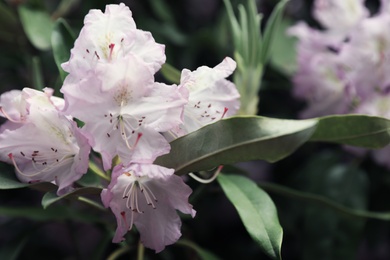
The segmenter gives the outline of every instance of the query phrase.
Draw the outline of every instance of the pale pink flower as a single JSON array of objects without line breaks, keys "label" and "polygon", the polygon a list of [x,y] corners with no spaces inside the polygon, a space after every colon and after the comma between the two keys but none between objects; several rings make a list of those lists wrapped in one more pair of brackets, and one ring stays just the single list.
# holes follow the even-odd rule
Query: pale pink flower
[{"label": "pale pink flower", "polygon": [[[42,95],[27,96],[24,100],[18,100],[18,103],[25,103],[28,108],[27,120],[17,128],[5,128],[0,135],[0,160],[11,163],[15,166],[17,177],[24,182],[53,182],[59,186],[58,194],[62,194],[67,191],[69,187],[85,173],[86,173],[88,168],[91,139],[77,128],[76,124],[67,117],[62,115],[49,96],[43,93]],[[23,92],[35,92],[30,89],[24,89]]]},{"label": "pale pink flower", "polygon": [[233,116],[239,108],[240,104],[240,95],[233,83],[225,78],[232,74],[236,67],[236,62],[227,56],[222,62],[213,68],[205,66],[199,67],[194,72],[187,69],[183,69],[180,82],[179,89],[183,96],[188,97],[188,102],[184,109],[184,123],[170,132],[173,137],[168,134],[165,136],[170,140],[194,131],[204,126],[215,122],[225,117]]},{"label": "pale pink flower", "polygon": [[390,34],[388,33],[390,25],[390,13],[385,13],[372,17],[368,18],[363,21],[350,32],[350,41],[348,42],[340,53],[340,58],[348,70],[348,75],[350,80],[356,87],[358,94],[362,99],[366,99],[378,89],[385,92],[390,85]]},{"label": "pale pink flower", "polygon": [[151,33],[136,29],[136,25],[132,17],[132,13],[128,7],[122,3],[118,5],[107,5],[104,13],[99,10],[90,10],[89,14],[85,17],[84,24],[79,36],[75,42],[74,48],[71,51],[71,55],[70,60],[62,65],[63,69],[71,74],[67,77],[66,82],[73,81],[78,81],[82,79],[88,71],[94,70],[97,64],[114,62],[119,59],[125,58],[130,54],[135,55],[148,65],[149,69],[154,73],[161,68],[161,66],[165,61],[164,45],[158,44],[154,41]]},{"label": "pale pink flower", "polygon": [[337,33],[344,33],[354,26],[369,15],[368,11],[364,5],[364,0],[316,0],[314,3],[313,15],[324,27]]},{"label": "pale pink flower", "polygon": [[96,72],[85,75],[84,79],[78,83],[65,85],[61,90],[64,94],[67,105],[65,112],[85,122],[85,129],[94,136],[96,143],[93,149],[102,154],[105,170],[110,168],[113,157],[117,155],[125,163],[132,162],[153,162],[158,156],[169,152],[170,146],[163,136],[159,132],[167,131],[181,123],[182,119],[183,107],[187,102],[178,91],[177,86],[154,82],[153,74],[144,63],[134,56],[131,55],[112,64],[102,64],[96,67]]},{"label": "pale pink flower", "polygon": [[162,251],[166,246],[174,243],[180,238],[181,234],[180,229],[181,225],[181,221],[176,211],[178,210],[185,214],[190,214],[193,218],[196,213],[188,202],[188,198],[192,191],[183,181],[180,177],[173,174],[174,170],[151,164],[131,164],[125,168],[121,163],[113,169],[112,180],[108,188],[103,190],[101,195],[104,205],[111,208],[117,219],[117,227],[113,242],[117,243],[122,241],[125,234],[135,225],[140,234],[142,243],[147,247],[153,249],[157,252]]}]

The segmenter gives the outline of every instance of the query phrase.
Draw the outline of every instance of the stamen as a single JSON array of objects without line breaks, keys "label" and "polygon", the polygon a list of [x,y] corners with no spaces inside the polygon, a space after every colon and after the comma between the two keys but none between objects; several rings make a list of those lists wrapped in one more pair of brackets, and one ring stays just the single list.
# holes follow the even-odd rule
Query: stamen
[{"label": "stamen", "polygon": [[[145,184],[140,184],[141,188],[141,191],[144,195],[148,205],[151,205],[153,209],[156,209],[156,207],[153,201],[158,202],[157,198],[155,196],[149,187]],[[153,196],[153,200],[152,200],[151,196],[152,198]]]},{"label": "stamen", "polygon": [[[46,167],[39,169],[38,168],[36,164],[37,164],[37,160],[35,158],[37,157],[32,157],[31,159],[33,163],[32,165],[37,172],[29,174],[24,173],[18,166],[16,162],[12,153],[8,154],[8,156],[11,160],[17,172],[22,175],[28,177],[33,177],[42,173],[48,172],[54,169],[69,163],[69,160],[73,160],[73,156],[65,155],[62,158],[58,159],[53,163],[49,165],[48,166],[47,161],[43,161],[41,164]],[[43,156],[42,159],[46,159]]]}]

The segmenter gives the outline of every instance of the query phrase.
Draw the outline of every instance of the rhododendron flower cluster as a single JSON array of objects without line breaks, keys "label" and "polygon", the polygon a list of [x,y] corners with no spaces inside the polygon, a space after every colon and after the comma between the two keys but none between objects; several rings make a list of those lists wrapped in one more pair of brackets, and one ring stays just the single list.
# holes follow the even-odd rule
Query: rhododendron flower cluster
[{"label": "rhododendron flower cluster", "polygon": [[[306,23],[301,22],[289,29],[290,34],[298,37],[298,70],[294,78],[294,93],[296,97],[307,101],[307,106],[300,116],[304,118],[334,114],[359,113],[377,116],[390,117],[389,109],[390,98],[389,94],[390,84],[390,36],[389,32],[390,22],[390,11],[388,1],[383,0],[377,13],[370,15],[362,0],[355,1],[317,0],[314,5],[313,15],[325,29],[321,30],[310,28]],[[390,167],[389,162],[386,158],[389,153],[387,148],[373,152],[374,158],[380,163]]]},{"label": "rhododendron flower cluster", "polygon": [[[137,28],[129,8],[123,4],[107,6],[104,13],[99,10],[91,10],[85,18],[84,25],[71,51],[71,58],[61,66],[68,74],[61,89],[64,99],[53,96],[50,88],[42,92],[27,88],[4,93],[0,98],[1,115],[9,120],[0,129],[0,160],[14,164],[18,178],[24,182],[53,182],[59,186],[58,195],[71,191],[74,182],[88,171],[90,148],[101,155],[103,170],[112,170],[111,181],[101,193],[103,204],[111,209],[117,220],[117,228],[113,242],[120,242],[134,224],[140,233],[142,244],[158,252],[179,239],[181,222],[176,210],[194,217],[195,213],[188,201],[191,190],[179,176],[174,175],[174,170],[153,164],[157,157],[169,153],[170,149],[169,141],[236,113],[239,107],[239,95],[234,84],[225,79],[235,71],[236,63],[230,58],[226,58],[214,68],[203,66],[194,71],[183,69],[179,85],[169,85],[155,81],[154,76],[165,61],[164,46],[155,42],[151,34]],[[75,118],[83,123],[81,129],[77,126]]]}]

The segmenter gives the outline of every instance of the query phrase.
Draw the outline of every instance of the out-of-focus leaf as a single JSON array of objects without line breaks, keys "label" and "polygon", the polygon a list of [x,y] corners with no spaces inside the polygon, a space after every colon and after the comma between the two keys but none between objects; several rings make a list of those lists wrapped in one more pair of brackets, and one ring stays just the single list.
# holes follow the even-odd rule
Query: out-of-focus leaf
[{"label": "out-of-focus leaf", "polygon": [[261,60],[263,64],[267,63],[272,51],[275,35],[275,31],[276,33],[279,29],[280,24],[282,19],[283,12],[286,5],[289,0],[281,0],[275,7],[266,25],[264,33],[262,51]]},{"label": "out-of-focus leaf", "polygon": [[275,162],[286,157],[307,141],[315,141],[339,143],[368,148],[380,148],[390,143],[390,120],[384,118],[361,115],[337,115],[307,120],[287,120],[253,116],[231,117],[206,126],[196,131],[171,142],[171,152],[158,158],[155,163],[170,168],[174,168],[178,175],[206,170],[221,165],[253,160],[265,160],[271,162]]},{"label": "out-of-focus leaf", "polygon": [[188,240],[182,239],[181,239],[175,243],[177,244],[175,245],[180,245],[188,247],[192,249],[197,253],[200,258],[200,259],[207,260],[217,260],[221,259],[212,253],[200,247],[194,243]]},{"label": "out-of-focus leaf", "polygon": [[[356,259],[361,235],[364,228],[365,219],[359,218],[348,218],[328,209],[312,204],[305,208],[304,213],[304,223],[302,231],[303,241],[305,245],[302,259],[351,259]],[[301,178],[305,180],[302,189],[306,191],[324,196],[346,207],[358,210],[363,211],[367,208],[367,177],[365,173],[354,165],[349,165],[342,162],[338,154],[330,153],[325,153],[311,157],[307,166],[301,170]]]},{"label": "out-of-focus leaf", "polygon": [[172,148],[170,153],[158,158],[156,163],[170,168],[174,168],[179,175],[198,171],[207,170],[222,164],[232,164],[237,162],[261,159],[273,162],[277,161],[289,155],[310,138],[316,128],[317,120],[285,120],[260,117],[235,117],[224,120],[221,120],[215,123],[202,128],[199,130],[176,140],[171,143]]},{"label": "out-of-focus leaf", "polygon": [[157,1],[151,0],[153,1],[149,1],[151,7],[160,20],[165,22],[166,23],[173,23],[174,21],[173,16],[174,18],[174,16],[169,6],[166,2],[162,1]]},{"label": "out-of-focus leaf", "polygon": [[96,214],[90,213],[85,213],[69,207],[61,206],[55,206],[45,209],[40,208],[36,207],[10,207],[0,206],[0,216],[5,216],[15,218],[15,217],[24,218],[36,221],[64,220],[69,219],[90,223],[91,222],[103,222]]},{"label": "out-of-focus leaf", "polygon": [[32,234],[29,230],[28,232],[25,232],[12,240],[7,242],[6,243],[1,245],[0,250],[0,259],[9,260],[17,260],[20,254],[27,242],[30,238]]},{"label": "out-of-focus leaf", "polygon": [[160,71],[165,78],[166,79],[172,83],[177,84],[181,83],[180,82],[181,73],[175,68],[169,64],[167,63],[166,63],[162,65],[162,67]]},{"label": "out-of-focus leaf", "polygon": [[54,203],[65,198],[70,198],[68,199],[76,198],[76,200],[79,196],[89,194],[100,194],[101,190],[101,188],[90,187],[86,187],[84,188],[80,188],[61,196],[57,196],[55,192],[49,192],[44,195],[42,199],[42,205],[45,209]]},{"label": "out-of-focus leaf", "polygon": [[279,223],[276,207],[270,197],[252,181],[246,177],[235,175],[222,175],[224,174],[218,176],[218,181],[228,198],[237,210],[245,227],[251,236],[260,246],[264,253],[274,259],[281,259],[281,247],[283,235],[283,230]]},{"label": "out-of-focus leaf", "polygon": [[58,68],[62,82],[68,74],[62,69],[61,64],[69,60],[70,56],[70,51],[74,43],[75,37],[70,27],[64,19],[60,18],[55,22],[53,30],[51,36],[51,44],[52,46],[54,59]]},{"label": "out-of-focus leaf", "polygon": [[0,31],[7,30],[7,31],[10,29],[16,28],[17,24],[18,24],[18,20],[16,16],[5,3],[1,2],[0,3]]},{"label": "out-of-focus leaf", "polygon": [[387,221],[390,221],[390,212],[375,212],[363,210],[356,209],[347,207],[324,196],[320,195],[310,192],[301,191],[289,188],[279,185],[271,183],[260,183],[259,186],[266,191],[270,193],[274,193],[306,202],[309,202],[326,208],[331,209],[340,214],[348,217],[359,218],[368,218]]},{"label": "out-of-focus leaf", "polygon": [[53,14],[53,17],[56,18],[62,17],[66,15],[70,10],[80,2],[80,0],[62,0],[58,6],[56,10]]},{"label": "out-of-focus leaf", "polygon": [[33,45],[38,49],[44,51],[51,49],[51,34],[54,23],[51,19],[49,14],[43,10],[35,9],[30,8],[22,4],[18,9],[21,22],[24,30],[28,38]]},{"label": "out-of-focus leaf", "polygon": [[271,51],[270,61],[273,66],[285,74],[289,76],[293,75],[297,71],[296,50],[296,45],[297,39],[293,37],[287,35],[286,31],[292,25],[292,21],[287,18],[283,18],[274,33],[274,38],[272,46]]},{"label": "out-of-focus leaf", "polygon": [[38,56],[34,56],[33,58],[32,56],[32,77],[33,87],[38,90],[42,90],[45,87],[44,84],[42,72],[40,59]]}]

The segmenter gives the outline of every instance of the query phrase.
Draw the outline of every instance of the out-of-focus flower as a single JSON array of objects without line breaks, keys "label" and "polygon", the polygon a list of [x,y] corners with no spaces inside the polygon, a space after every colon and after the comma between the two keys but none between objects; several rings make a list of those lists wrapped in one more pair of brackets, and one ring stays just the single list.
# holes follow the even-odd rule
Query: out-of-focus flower
[{"label": "out-of-focus flower", "polygon": [[232,74],[236,67],[236,62],[227,56],[222,62],[213,68],[205,66],[200,67],[193,71],[186,69],[182,71],[179,89],[184,96],[188,96],[188,102],[185,106],[184,111],[184,122],[178,127],[170,132],[175,136],[173,137],[178,137],[194,131],[208,124],[218,121],[224,117],[228,117],[234,115],[240,107],[240,95],[237,90],[235,85],[226,78]]},{"label": "out-of-focus flower", "polygon": [[[316,0],[314,7],[315,17],[323,24],[326,29],[321,31],[309,27],[302,22],[289,29],[290,34],[297,36],[299,41],[297,49],[298,57],[298,71],[294,78],[294,94],[299,98],[307,101],[307,108],[301,113],[302,117],[313,117],[334,114],[357,113],[390,118],[390,98],[389,94],[390,84],[390,38],[388,31],[390,24],[390,16],[389,1],[381,1],[382,5],[379,12],[370,17],[362,1],[344,1]],[[372,152],[374,159],[379,163],[389,167],[388,156],[390,149],[386,148]],[[367,153],[360,149],[347,148],[356,154],[363,155]]]},{"label": "out-of-focus flower", "polygon": [[300,115],[305,118],[333,114],[348,113],[355,99],[355,93],[354,86],[349,84],[349,80],[346,74],[345,66],[340,59],[339,53],[344,47],[343,38],[337,35],[328,34],[311,28],[301,21],[287,32],[291,35],[296,36],[299,40],[297,47],[298,57],[298,70],[293,79],[295,86],[293,90],[294,95],[299,98],[307,101],[307,107]]},{"label": "out-of-focus flower", "polygon": [[[15,102],[10,102],[16,107],[7,107],[3,110],[21,112],[24,116],[20,127],[14,128],[5,127],[0,134],[0,160],[11,163],[15,166],[17,177],[24,182],[55,182],[59,187],[58,194],[62,194],[77,180],[87,171],[89,162],[90,144],[92,141],[88,135],[80,130],[73,121],[61,113],[51,99],[51,95],[31,89],[25,89],[19,93],[14,92],[8,96],[12,96],[16,97]],[[59,99],[55,100],[59,103]]]},{"label": "out-of-focus flower", "polygon": [[153,74],[144,63],[135,56],[128,54],[128,56],[114,63],[97,65],[95,72],[91,72],[85,76],[83,80],[79,82],[65,85],[61,90],[64,94],[66,102],[65,112],[85,122],[85,130],[91,133],[97,141],[93,149],[102,154],[104,169],[110,169],[112,158],[118,155],[123,163],[136,162],[153,162],[156,157],[169,152],[170,147],[167,141],[159,132],[165,132],[182,123],[183,106],[188,102],[179,92],[177,86],[154,82]]},{"label": "out-of-focus flower", "polygon": [[194,218],[195,212],[192,207],[188,202],[188,197],[192,191],[183,181],[179,176],[173,175],[174,170],[151,164],[131,164],[127,167],[120,164],[113,169],[112,180],[108,188],[103,190],[101,197],[103,202],[106,207],[110,207],[117,219],[117,227],[113,242],[117,243],[123,240],[123,236],[135,225],[140,233],[142,243],[147,247],[153,249],[157,252],[162,251],[166,246],[174,243],[180,238],[181,234],[180,230],[181,222],[176,210],[178,210],[185,214],[189,214]]},{"label": "out-of-focus flower", "polygon": [[388,33],[390,26],[390,13],[384,13],[376,16],[365,19],[350,32],[349,41],[340,53],[340,58],[348,72],[349,79],[355,87],[358,95],[362,102],[372,94],[378,91],[385,91],[390,85],[390,34]]},{"label": "out-of-focus flower", "polygon": [[330,30],[335,33],[344,33],[354,26],[363,19],[367,17],[369,14],[368,10],[365,8],[364,3],[365,0],[345,0],[341,1],[339,0],[316,0],[314,3],[313,16],[326,28]]}]

